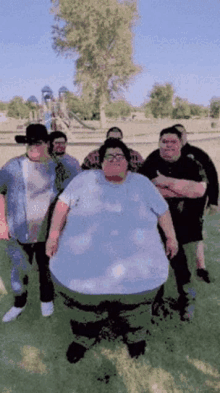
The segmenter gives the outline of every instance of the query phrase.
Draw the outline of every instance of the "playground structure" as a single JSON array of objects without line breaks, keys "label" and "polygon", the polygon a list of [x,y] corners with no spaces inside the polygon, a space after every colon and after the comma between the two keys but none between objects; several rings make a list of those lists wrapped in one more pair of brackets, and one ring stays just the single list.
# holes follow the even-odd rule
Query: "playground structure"
[{"label": "playground structure", "polygon": [[75,121],[83,127],[87,129],[95,130],[95,128],[90,126],[86,124],[72,111],[68,111],[65,98],[68,91],[68,89],[64,86],[61,87],[58,92],[58,99],[54,98],[53,92],[49,86],[45,86],[41,91],[42,95],[42,105],[39,107],[37,107],[38,101],[35,96],[29,97],[28,101],[32,102],[33,106],[36,106],[36,110],[34,109],[30,110],[29,119],[31,123],[39,122],[45,125],[48,130],[48,132],[57,130],[66,132],[74,127],[73,122]]}]

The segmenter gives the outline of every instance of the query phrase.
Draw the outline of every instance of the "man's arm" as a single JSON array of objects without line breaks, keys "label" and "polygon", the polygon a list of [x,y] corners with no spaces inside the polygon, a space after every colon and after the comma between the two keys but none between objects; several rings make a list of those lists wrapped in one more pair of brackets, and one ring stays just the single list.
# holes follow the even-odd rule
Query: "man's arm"
[{"label": "man's arm", "polygon": [[163,215],[159,216],[158,221],[158,223],[162,229],[165,235],[166,239],[166,255],[171,259],[177,254],[178,250],[178,244],[171,216],[169,209]]},{"label": "man's arm", "polygon": [[162,175],[158,172],[158,176],[156,178],[152,179],[152,181],[155,185],[160,187],[166,189],[166,188],[176,194],[176,197],[199,198],[204,196],[207,186],[206,182],[203,181],[199,182],[191,180],[179,179],[177,179],[169,177]]},{"label": "man's arm", "polygon": [[9,240],[9,230],[5,213],[5,196],[2,194],[0,194],[0,240]]},{"label": "man's arm", "polygon": [[46,254],[48,257],[52,257],[57,251],[58,247],[58,243],[61,232],[65,224],[67,215],[69,210],[69,206],[65,203],[60,200],[58,200],[55,207],[52,218],[51,223],[49,234],[46,244]]}]

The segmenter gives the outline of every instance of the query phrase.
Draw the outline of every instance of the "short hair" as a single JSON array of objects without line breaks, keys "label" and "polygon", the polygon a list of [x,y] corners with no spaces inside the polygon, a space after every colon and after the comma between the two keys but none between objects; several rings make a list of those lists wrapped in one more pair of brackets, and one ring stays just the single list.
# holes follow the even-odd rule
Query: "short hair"
[{"label": "short hair", "polygon": [[182,136],[182,133],[179,131],[173,126],[171,127],[169,127],[164,129],[160,132],[160,136],[159,139],[161,139],[163,135],[168,134],[173,134],[177,135],[180,140],[181,140]]},{"label": "short hair", "polygon": [[110,148],[119,148],[122,150],[125,157],[129,165],[130,161],[130,152],[127,146],[120,140],[116,138],[110,138],[106,140],[104,144],[100,147],[99,152],[100,163],[101,165],[104,160],[104,157],[107,149]]},{"label": "short hair", "polygon": [[65,141],[67,141],[67,137],[66,134],[60,131],[55,131],[51,133],[50,132],[49,138],[51,143],[55,140],[53,139],[62,138],[60,137],[65,138]]},{"label": "short hair", "polygon": [[[177,129],[179,132],[178,128],[180,127],[184,129],[184,131],[186,131],[185,127],[181,124],[176,124],[171,127],[177,128]],[[181,131],[180,130],[180,132],[181,132]]]},{"label": "short hair", "polygon": [[108,138],[110,133],[113,132],[119,132],[121,134],[121,138],[123,138],[123,134],[121,129],[117,127],[112,127],[107,131],[106,138]]}]

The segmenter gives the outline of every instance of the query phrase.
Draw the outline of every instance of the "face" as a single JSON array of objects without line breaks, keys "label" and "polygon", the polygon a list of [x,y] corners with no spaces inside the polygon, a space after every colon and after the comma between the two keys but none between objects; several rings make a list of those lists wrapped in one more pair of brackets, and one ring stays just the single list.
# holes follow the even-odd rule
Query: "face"
[{"label": "face", "polygon": [[123,151],[119,148],[108,148],[106,151],[102,165],[102,168],[106,177],[114,177],[114,176],[118,177],[122,179],[126,177],[128,165],[128,163],[124,155]]},{"label": "face", "polygon": [[181,152],[182,144],[180,140],[176,134],[171,134],[167,133],[169,134],[164,134],[160,139],[159,143],[160,155],[165,161],[168,161],[173,162],[178,160],[181,155]]},{"label": "face", "polygon": [[108,136],[108,138],[113,138],[121,140],[122,138],[122,136],[120,132],[118,131],[111,131]]},{"label": "face", "polygon": [[59,137],[61,138],[57,138],[52,142],[53,148],[53,152],[59,154],[64,154],[66,149],[66,143],[67,145],[65,138],[63,137]]},{"label": "face", "polygon": [[49,143],[42,141],[38,141],[27,145],[27,154],[30,160],[33,161],[39,162],[44,161],[49,158],[48,147],[49,149]]}]

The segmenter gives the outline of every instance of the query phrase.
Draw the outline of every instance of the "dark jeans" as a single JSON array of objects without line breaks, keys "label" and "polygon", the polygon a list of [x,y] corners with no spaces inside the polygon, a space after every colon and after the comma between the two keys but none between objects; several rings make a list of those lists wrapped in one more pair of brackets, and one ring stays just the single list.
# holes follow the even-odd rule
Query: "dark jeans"
[{"label": "dark jeans", "polygon": [[126,344],[136,343],[146,339],[147,331],[149,332],[151,328],[151,321],[153,313],[154,303],[163,296],[163,286],[150,291],[138,294],[124,295],[82,295],[63,288],[56,288],[63,299],[65,304],[69,310],[69,319],[73,337],[73,342],[82,345],[88,349],[96,343],[103,339],[113,340],[120,336]]},{"label": "dark jeans", "polygon": [[[39,270],[40,296],[40,300],[43,302],[48,302],[53,300],[54,296],[54,289],[50,274],[49,267],[49,259],[45,252],[45,242],[38,242],[40,243],[27,244],[23,244],[19,243],[19,246],[21,246],[26,257],[29,263],[32,264],[34,255],[35,253],[36,260]],[[16,295],[14,305],[16,307],[22,307],[26,304],[28,292],[27,289],[28,282],[28,278],[27,273],[23,279],[23,288],[25,289],[21,295]]]}]

